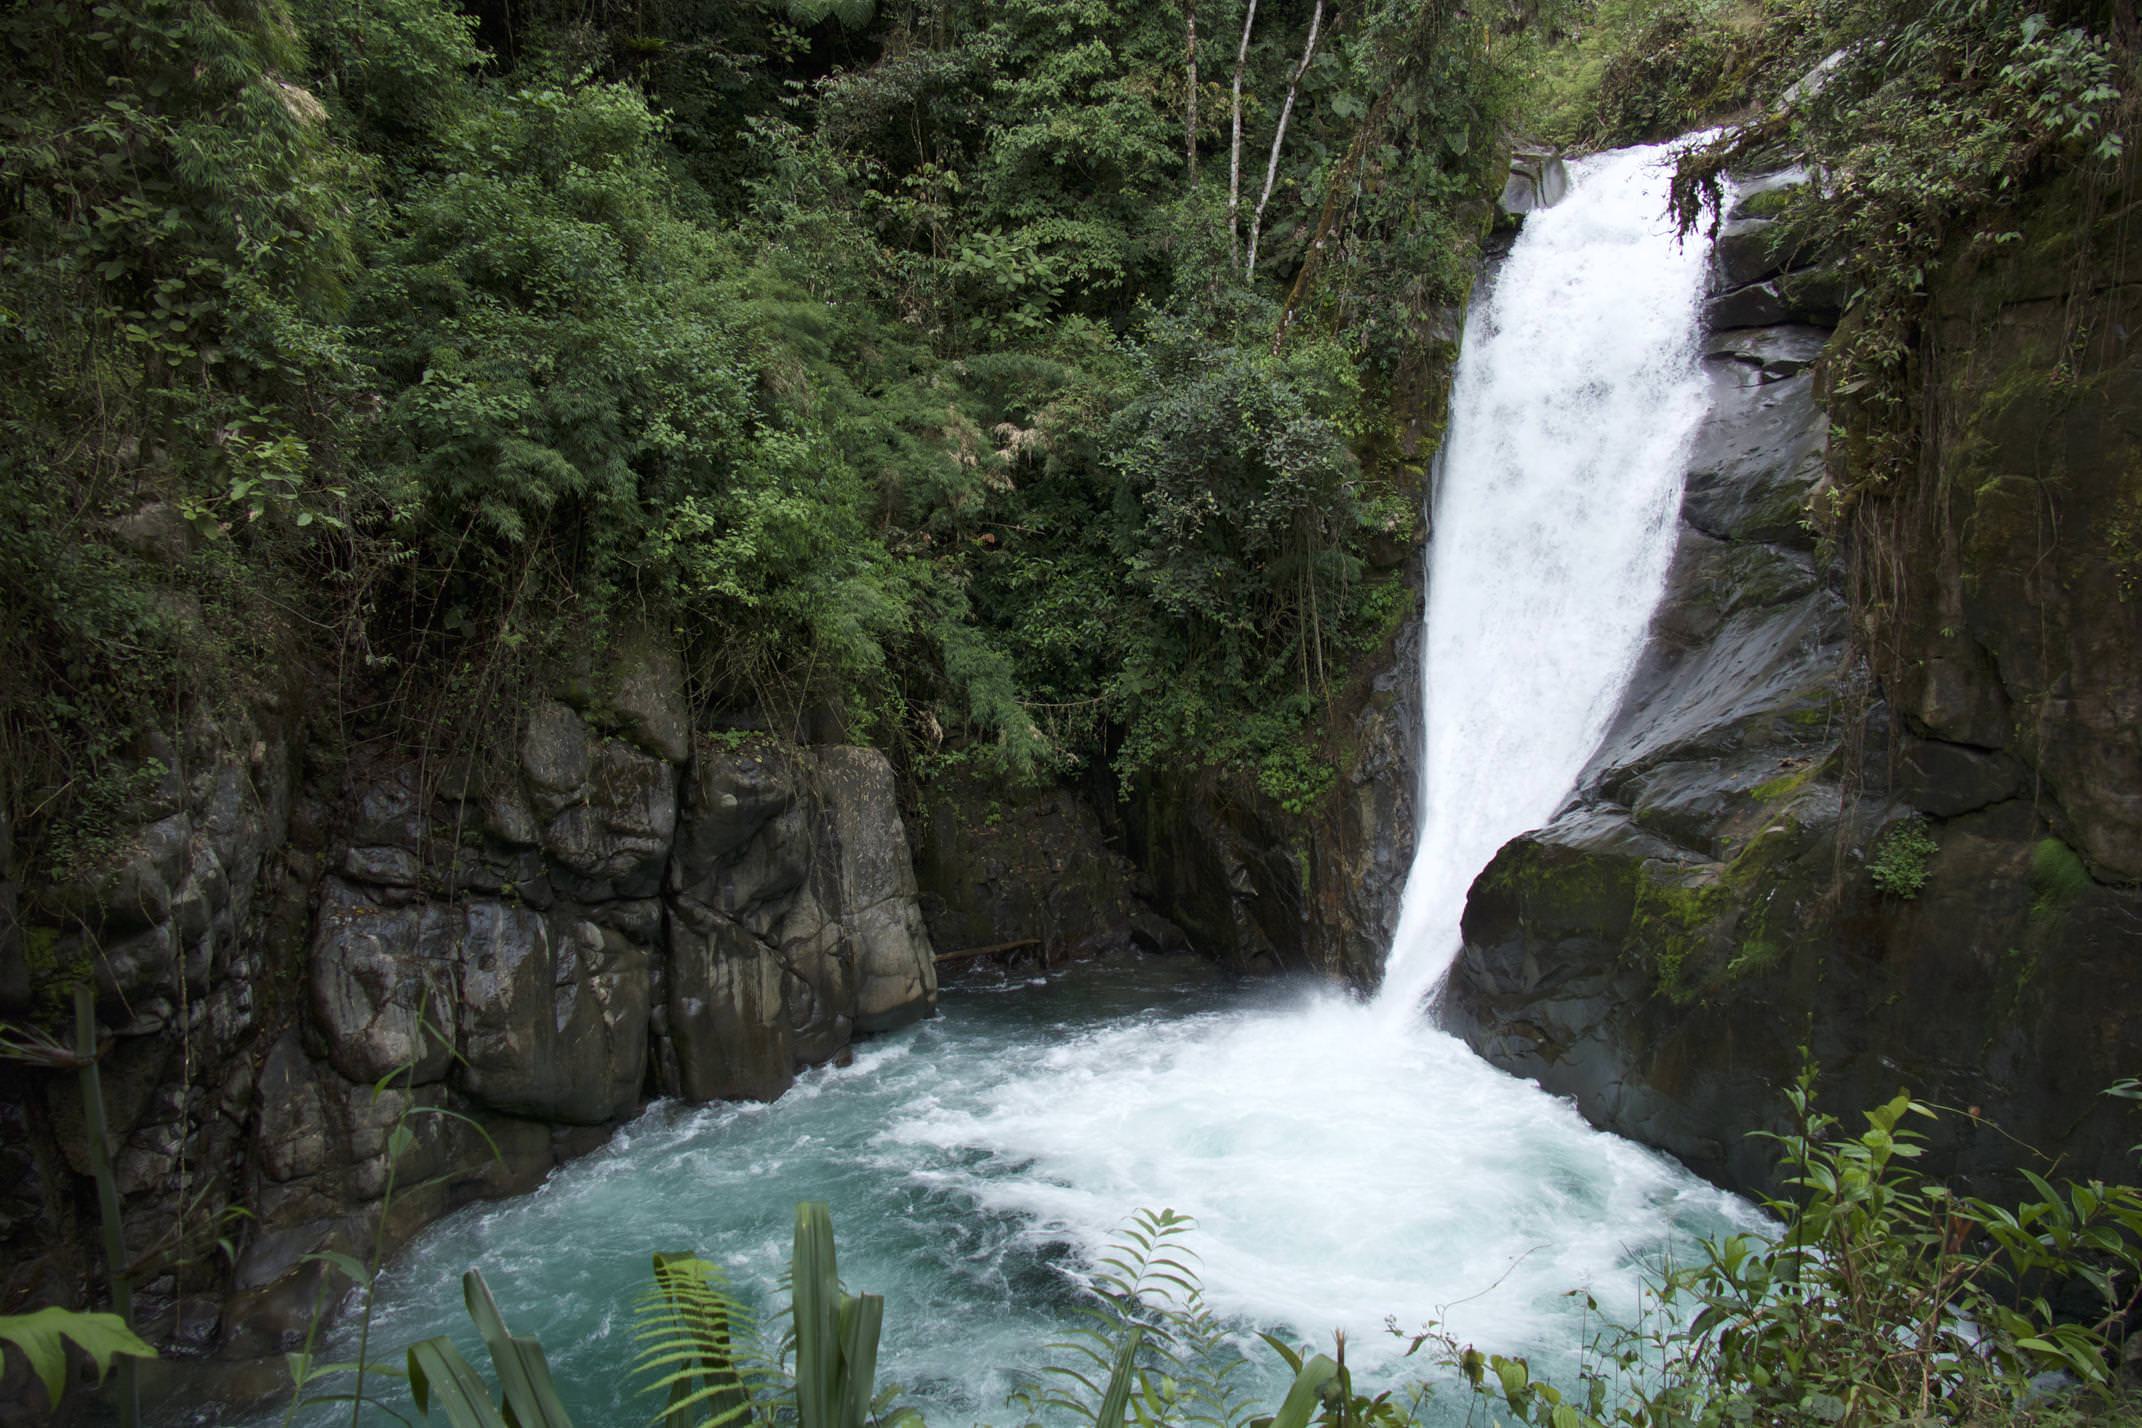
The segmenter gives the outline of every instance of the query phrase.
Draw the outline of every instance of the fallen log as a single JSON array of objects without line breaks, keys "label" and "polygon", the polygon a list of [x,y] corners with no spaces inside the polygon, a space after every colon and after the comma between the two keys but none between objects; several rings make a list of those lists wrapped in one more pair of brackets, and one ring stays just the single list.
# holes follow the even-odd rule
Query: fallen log
[{"label": "fallen log", "polygon": [[1040,938],[1029,938],[935,954],[934,961],[939,965],[1039,946]]}]

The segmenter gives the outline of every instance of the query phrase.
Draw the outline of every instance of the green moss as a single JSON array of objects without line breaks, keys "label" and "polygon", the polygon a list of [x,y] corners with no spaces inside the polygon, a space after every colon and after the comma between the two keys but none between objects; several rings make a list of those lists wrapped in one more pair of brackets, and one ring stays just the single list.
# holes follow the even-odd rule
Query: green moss
[{"label": "green moss", "polygon": [[2106,556],[2117,584],[2118,597],[2122,605],[2131,602],[2142,588],[2142,500],[2129,493],[2121,498],[2111,519],[2105,523]]},{"label": "green moss", "polygon": [[2032,850],[2029,880],[2035,895],[2030,914],[2034,922],[2058,917],[2093,885],[2090,874],[2078,855],[2058,836],[2048,836],[2037,843]]},{"label": "green moss", "polygon": [[1717,915],[1725,910],[1729,900],[1719,883],[1685,884],[1646,878],[1639,884],[1635,911],[1630,924],[1631,942],[1643,950],[1652,964],[1659,993],[1679,1003],[1695,1000],[1698,988],[1691,984],[1692,966],[1705,949]]},{"label": "green moss", "polygon": [[2039,958],[2034,952],[2018,947],[2010,947],[2004,950],[2001,959],[2001,991],[2005,1004],[2012,1011],[2019,1007],[2027,994],[2039,968]]},{"label": "green moss", "polygon": [[1748,791],[1752,797],[1765,804],[1778,803],[1790,800],[1809,784],[1821,770],[1822,766],[1819,762],[1810,761],[1801,767],[1756,785]]},{"label": "green moss", "polygon": [[61,934],[58,928],[47,926],[32,926],[25,929],[23,939],[25,959],[33,978],[42,979],[59,969],[58,947]]},{"label": "green moss", "polygon": [[1675,881],[1672,874],[1650,874],[1639,880],[1628,942],[1654,968],[1656,993],[1682,1005],[1692,1003],[1730,982],[1766,971],[1780,963],[1787,948],[1769,927],[1769,910],[1800,841],[1801,827],[1789,819],[1764,830],[1724,864],[1698,872],[1692,879]]},{"label": "green moss", "polygon": [[1787,216],[1797,196],[1793,188],[1775,188],[1749,195],[1739,201],[1738,210],[1746,217],[1775,219]]}]

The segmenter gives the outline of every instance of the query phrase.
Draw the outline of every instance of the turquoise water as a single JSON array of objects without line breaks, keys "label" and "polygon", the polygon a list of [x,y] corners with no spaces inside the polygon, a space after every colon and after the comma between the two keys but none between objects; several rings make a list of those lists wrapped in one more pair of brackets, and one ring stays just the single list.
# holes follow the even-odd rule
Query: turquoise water
[{"label": "turquoise water", "polygon": [[[655,1106],[598,1153],[561,1169],[534,1195],[449,1216],[410,1245],[379,1285],[375,1354],[445,1331],[474,1347],[461,1306],[460,1275],[481,1264],[512,1327],[540,1338],[580,1424],[645,1423],[653,1405],[630,1392],[632,1306],[654,1250],[692,1251],[730,1266],[743,1290],[773,1306],[798,1199],[830,1202],[847,1286],[886,1298],[880,1370],[938,1425],[1021,1421],[1005,1397],[1077,1320],[1087,1273],[1134,1211],[1165,1207],[1193,1216],[1206,1296],[1255,1364],[1260,1398],[1275,1407],[1285,1376],[1255,1331],[1326,1345],[1343,1328],[1360,1379],[1385,1387],[1423,1372],[1382,1329],[1428,1324],[1566,1381],[1587,1332],[1579,1288],[1622,1321],[1638,1313],[1640,1284],[1695,1239],[1753,1215],[1660,1156],[1589,1128],[1568,1104],[1493,1069],[1421,1014],[1459,945],[1459,920],[1473,877],[1505,840],[1553,818],[1617,704],[1672,552],[1681,441],[1700,404],[1693,345],[1703,254],[1678,246],[1663,216],[1662,149],[1599,155],[1574,166],[1571,197],[1529,219],[1493,291],[1468,320],[1430,564],[1420,839],[1384,994],[1376,1005],[1298,985],[1229,985],[1195,960],[1120,959],[1039,978],[986,978],[947,989],[940,1018],[858,1047],[851,1066],[813,1071],[774,1105]],[[1429,1422],[1464,1422],[1464,1401],[1447,1394]]]},{"label": "turquoise water", "polygon": [[461,1309],[460,1274],[480,1264],[514,1330],[540,1337],[580,1424],[642,1423],[652,1400],[635,1400],[618,1367],[632,1356],[631,1309],[653,1250],[693,1250],[728,1266],[752,1297],[775,1305],[799,1198],[831,1204],[846,1283],[887,1299],[880,1382],[895,1382],[938,1425],[1019,1421],[1005,1402],[1017,1370],[1039,1368],[1081,1301],[1083,1273],[1125,1217],[1145,1206],[1193,1214],[1207,1295],[1243,1341],[1273,1403],[1285,1380],[1253,1329],[1326,1342],[1333,1328],[1349,1329],[1354,1362],[1397,1376],[1385,1316],[1408,1328],[1437,1317],[1488,1348],[1563,1358],[1582,1332],[1566,1290],[1587,1286],[1606,1304],[1634,1311],[1638,1275],[1676,1243],[1740,1217],[1734,1203],[1656,1155],[1587,1128],[1569,1106],[1490,1068],[1427,1023],[1398,1028],[1360,1002],[1290,986],[1228,984],[1193,959],[1130,959],[948,988],[939,1018],[857,1048],[854,1065],[811,1072],[773,1105],[655,1106],[597,1153],[559,1169],[535,1195],[457,1212],[414,1240],[381,1280],[372,1342],[391,1356],[412,1340],[447,1331],[482,1365]]}]

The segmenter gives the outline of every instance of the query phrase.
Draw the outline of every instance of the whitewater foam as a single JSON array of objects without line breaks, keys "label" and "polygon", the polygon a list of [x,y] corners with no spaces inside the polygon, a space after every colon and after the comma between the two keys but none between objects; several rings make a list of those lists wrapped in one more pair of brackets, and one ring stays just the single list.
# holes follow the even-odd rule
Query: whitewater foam
[{"label": "whitewater foam", "polygon": [[1533,212],[1466,326],[1434,504],[1422,673],[1424,722],[1416,851],[1381,996],[1392,1016],[1409,1019],[1439,987],[1460,945],[1459,924],[1470,883],[1504,843],[1552,818],[1600,740],[1640,649],[1670,561],[1686,446],[1704,407],[1696,322],[1703,285],[1705,244],[1676,242],[1666,215],[1669,145],[1605,153],[1572,164],[1570,191],[1557,206]]}]

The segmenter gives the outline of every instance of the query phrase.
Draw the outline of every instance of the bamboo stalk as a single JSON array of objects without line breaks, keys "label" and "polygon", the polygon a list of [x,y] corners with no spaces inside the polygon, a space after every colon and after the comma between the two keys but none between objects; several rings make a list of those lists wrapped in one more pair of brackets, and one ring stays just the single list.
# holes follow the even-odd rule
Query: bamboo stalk
[{"label": "bamboo stalk", "polygon": [[1186,164],[1189,187],[1194,191],[1197,185],[1198,97],[1198,62],[1195,0],[1185,0],[1186,38],[1186,77],[1187,93],[1185,119],[1185,144]]},{"label": "bamboo stalk", "polygon": [[1231,259],[1239,259],[1240,235],[1238,217],[1239,210],[1242,137],[1242,84],[1256,12],[1256,0],[1250,0],[1246,14],[1232,82],[1232,126],[1228,212]]}]

